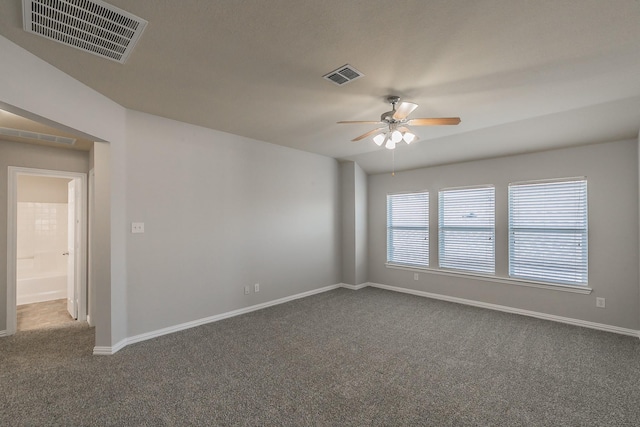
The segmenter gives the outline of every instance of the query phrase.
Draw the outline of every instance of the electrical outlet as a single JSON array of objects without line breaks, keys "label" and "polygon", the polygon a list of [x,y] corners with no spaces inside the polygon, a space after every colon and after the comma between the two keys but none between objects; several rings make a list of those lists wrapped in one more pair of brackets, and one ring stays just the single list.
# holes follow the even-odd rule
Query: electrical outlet
[{"label": "electrical outlet", "polygon": [[605,298],[601,297],[597,297],[596,300],[596,307],[603,308],[605,308]]},{"label": "electrical outlet", "polygon": [[249,287],[248,285],[244,287],[244,294],[246,295],[250,294],[250,285]]},{"label": "electrical outlet", "polygon": [[132,222],[131,225],[131,233],[144,233],[144,223],[138,222]]},{"label": "electrical outlet", "polygon": [[419,280],[419,273],[414,273],[414,280],[417,280],[415,281]]},{"label": "electrical outlet", "polygon": [[255,283],[254,286],[254,292],[257,293],[260,291],[260,285],[259,283]]}]

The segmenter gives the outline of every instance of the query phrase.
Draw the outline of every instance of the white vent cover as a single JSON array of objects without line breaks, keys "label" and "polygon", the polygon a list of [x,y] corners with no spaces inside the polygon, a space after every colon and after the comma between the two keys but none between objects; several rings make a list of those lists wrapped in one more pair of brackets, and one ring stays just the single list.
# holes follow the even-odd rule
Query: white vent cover
[{"label": "white vent cover", "polygon": [[338,85],[342,85],[346,84],[365,75],[360,72],[350,65],[345,63],[345,65],[323,76],[326,79]]},{"label": "white vent cover", "polygon": [[101,0],[22,0],[23,8],[23,26],[25,31],[40,35],[44,37],[117,62],[124,63],[127,59],[147,24],[147,21],[111,5]]},{"label": "white vent cover", "polygon": [[77,139],[59,136],[40,133],[22,130],[7,128],[0,127],[0,135],[4,135],[6,136],[24,138],[43,141],[56,143],[68,145],[74,145]]}]

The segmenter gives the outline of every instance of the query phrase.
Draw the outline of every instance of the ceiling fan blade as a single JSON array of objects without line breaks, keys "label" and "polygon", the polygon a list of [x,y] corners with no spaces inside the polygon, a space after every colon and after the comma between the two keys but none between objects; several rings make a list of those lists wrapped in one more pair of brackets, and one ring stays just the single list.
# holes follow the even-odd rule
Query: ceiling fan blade
[{"label": "ceiling fan blade", "polygon": [[393,115],[393,119],[397,120],[401,120],[405,118],[418,107],[418,105],[414,103],[408,102],[401,102],[400,104]]},{"label": "ceiling fan blade", "polygon": [[372,130],[353,139],[351,140],[354,142],[356,142],[375,134],[385,129],[385,127],[381,127]]},{"label": "ceiling fan blade", "polygon": [[413,126],[424,126],[447,125],[458,125],[461,121],[459,117],[451,117],[449,118],[423,118],[411,119],[406,123]]},{"label": "ceiling fan blade", "polygon": [[341,124],[381,124],[384,122],[378,121],[339,121],[336,123]]}]

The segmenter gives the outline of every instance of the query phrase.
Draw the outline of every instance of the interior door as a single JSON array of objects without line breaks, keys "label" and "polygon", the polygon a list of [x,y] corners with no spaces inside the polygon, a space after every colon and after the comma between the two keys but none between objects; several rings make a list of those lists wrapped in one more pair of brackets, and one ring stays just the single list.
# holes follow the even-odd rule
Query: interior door
[{"label": "interior door", "polygon": [[76,208],[76,184],[73,178],[68,184],[68,219],[67,242],[67,309],[70,315],[77,320],[77,305],[75,264],[76,260],[76,226],[78,223]]}]

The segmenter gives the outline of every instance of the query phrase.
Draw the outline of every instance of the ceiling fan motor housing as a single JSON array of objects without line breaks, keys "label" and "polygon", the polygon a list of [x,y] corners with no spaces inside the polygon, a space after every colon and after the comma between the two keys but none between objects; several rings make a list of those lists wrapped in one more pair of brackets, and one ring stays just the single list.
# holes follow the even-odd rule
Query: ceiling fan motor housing
[{"label": "ceiling fan motor housing", "polygon": [[387,102],[393,105],[395,110],[395,104],[397,104],[399,102],[400,98],[399,96],[388,96],[387,98]]},{"label": "ceiling fan motor housing", "polygon": [[393,116],[396,111],[396,104],[400,101],[400,97],[398,96],[388,96],[386,101],[392,105],[392,110],[386,112],[381,115],[381,121],[389,123],[393,123],[398,121],[393,118]]},{"label": "ceiling fan motor housing", "polygon": [[393,116],[395,112],[395,110],[394,110],[383,113],[381,116],[381,121],[384,122],[390,123],[395,121],[395,119],[393,119]]}]

